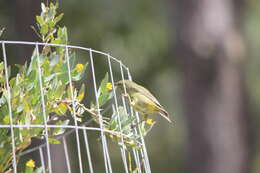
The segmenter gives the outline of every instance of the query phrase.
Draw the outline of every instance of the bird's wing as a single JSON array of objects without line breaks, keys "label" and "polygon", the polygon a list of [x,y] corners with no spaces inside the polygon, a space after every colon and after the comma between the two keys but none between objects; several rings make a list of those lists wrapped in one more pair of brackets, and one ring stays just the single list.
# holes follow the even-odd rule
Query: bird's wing
[{"label": "bird's wing", "polygon": [[169,117],[169,114],[168,113],[159,102],[151,93],[150,91],[143,87],[137,84],[135,84],[139,87],[135,87],[137,91],[137,93],[141,93],[142,94],[155,103],[159,111],[159,114],[170,122],[172,122]]},{"label": "bird's wing", "polygon": [[159,102],[150,92],[150,91],[143,87],[137,84],[135,84],[139,86],[135,88],[138,90],[137,91],[141,93],[147,97],[151,100],[155,102],[158,106],[162,107]]}]

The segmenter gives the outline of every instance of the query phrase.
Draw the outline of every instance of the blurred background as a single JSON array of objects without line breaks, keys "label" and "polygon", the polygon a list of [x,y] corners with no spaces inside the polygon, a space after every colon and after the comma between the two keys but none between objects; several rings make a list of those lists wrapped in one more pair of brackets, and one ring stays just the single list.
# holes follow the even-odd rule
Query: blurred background
[{"label": "blurred background", "polygon": [[[258,56],[260,45],[260,1],[256,0],[195,0],[141,0],[133,0],[129,1],[119,0],[104,1],[98,0],[76,0],[72,1],[60,1],[60,11],[66,14],[61,24],[68,27],[70,44],[83,46],[107,52],[123,61],[130,69],[134,80],[148,88],[155,94],[171,115],[174,125],[160,119],[146,138],[146,142],[152,170],[154,172],[223,173],[258,173],[260,169],[260,138],[258,122],[260,122],[260,77],[260,60]],[[6,29],[1,39],[8,40],[39,41],[30,26],[35,24],[35,16],[40,13],[40,0],[16,0],[12,1],[2,0],[0,4],[0,28],[5,27]],[[17,49],[9,59],[10,63],[24,63],[31,52]]]}]

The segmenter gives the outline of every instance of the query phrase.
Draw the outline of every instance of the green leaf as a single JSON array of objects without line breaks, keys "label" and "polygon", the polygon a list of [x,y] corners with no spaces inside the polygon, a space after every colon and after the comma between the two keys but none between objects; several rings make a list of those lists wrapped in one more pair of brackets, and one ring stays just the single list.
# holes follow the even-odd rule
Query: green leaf
[{"label": "green leaf", "polygon": [[29,167],[26,166],[25,171],[25,173],[33,173],[33,169],[35,168]]},{"label": "green leaf", "polygon": [[57,23],[63,18],[64,14],[62,13],[54,19],[54,23],[56,24]]},{"label": "green leaf", "polygon": [[39,24],[40,26],[44,25],[45,22],[41,16],[36,16],[36,20]]},{"label": "green leaf", "polygon": [[37,78],[37,74],[38,75],[36,71],[35,70],[31,71],[28,75],[28,79],[27,77],[29,83],[34,83]]},{"label": "green leaf", "polygon": [[55,27],[55,25],[54,21],[49,21],[48,20],[47,25],[51,28]]},{"label": "green leaf", "polygon": [[0,38],[3,33],[5,29],[6,28],[2,28],[0,31]]},{"label": "green leaf", "polygon": [[100,86],[98,90],[98,99],[100,106],[104,105],[112,96],[112,94],[106,86],[107,86],[108,80],[108,73],[106,73],[106,74],[102,81],[101,82]]},{"label": "green leaf", "polygon": [[63,27],[58,29],[58,33],[56,34],[58,34],[58,38],[60,38],[62,44],[66,44],[68,40],[67,29],[66,27]]},{"label": "green leaf", "polygon": [[18,113],[22,112],[24,108],[23,104],[20,104],[17,108],[16,113]]},{"label": "green leaf", "polygon": [[99,102],[99,106],[103,106],[111,97],[112,93],[107,93],[103,94],[98,98]]},{"label": "green leaf", "polygon": [[44,37],[48,32],[48,25],[47,24],[43,24],[41,27],[40,32]]},{"label": "green leaf", "polygon": [[65,93],[66,91],[65,90],[66,86],[65,85],[60,82],[62,81],[59,81],[58,84],[57,89],[56,87],[54,95],[56,99],[60,99]]},{"label": "green leaf", "polygon": [[60,55],[53,54],[52,56],[51,54],[50,61],[50,66],[54,66],[58,64],[60,60]]},{"label": "green leaf", "polygon": [[80,102],[81,101],[82,101],[85,95],[85,84],[82,84],[80,89],[79,92],[79,93],[76,99]]},{"label": "green leaf", "polygon": [[4,125],[5,124],[9,124],[10,122],[10,116],[8,115],[6,115],[3,120]]},{"label": "green leaf", "polygon": [[43,167],[38,167],[40,168],[36,168],[35,173],[43,173],[44,172]]},{"label": "green leaf", "polygon": [[68,109],[66,104],[62,103],[61,103],[55,108],[55,112],[59,115],[63,115],[67,112],[67,108]]},{"label": "green leaf", "polygon": [[43,13],[46,12],[46,7],[44,3],[41,3],[41,8]]},{"label": "green leaf", "polygon": [[59,75],[59,73],[54,73],[50,75],[46,77],[45,76],[44,82],[48,82],[55,78],[55,77]]},{"label": "green leaf", "polygon": [[98,90],[98,98],[101,94],[105,94],[107,92],[106,85],[108,82],[108,73],[106,73],[104,78],[102,80],[100,86]]},{"label": "green leaf", "polygon": [[3,62],[0,62],[0,70],[1,72],[4,68],[4,66]]},{"label": "green leaf", "polygon": [[49,137],[48,140],[50,144],[60,144],[61,143],[58,139],[52,138]]}]

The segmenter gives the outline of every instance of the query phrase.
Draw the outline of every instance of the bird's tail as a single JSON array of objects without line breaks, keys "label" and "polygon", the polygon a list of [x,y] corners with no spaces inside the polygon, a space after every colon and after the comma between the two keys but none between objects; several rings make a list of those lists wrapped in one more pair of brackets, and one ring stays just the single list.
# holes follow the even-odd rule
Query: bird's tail
[{"label": "bird's tail", "polygon": [[168,112],[166,111],[162,108],[161,108],[159,112],[159,114],[171,123],[173,122],[170,120]]}]

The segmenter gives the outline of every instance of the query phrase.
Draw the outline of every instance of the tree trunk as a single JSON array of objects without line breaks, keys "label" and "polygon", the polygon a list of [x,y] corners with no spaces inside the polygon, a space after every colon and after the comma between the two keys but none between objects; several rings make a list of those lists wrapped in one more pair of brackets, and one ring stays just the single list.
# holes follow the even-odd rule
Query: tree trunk
[{"label": "tree trunk", "polygon": [[176,40],[176,46],[177,62],[180,66],[183,77],[183,92],[185,113],[187,117],[188,129],[187,171],[193,173],[249,173],[250,154],[249,137],[249,115],[247,107],[247,95],[245,89],[245,83],[243,70],[245,53],[245,45],[240,30],[241,15],[243,11],[243,1],[219,0],[174,0],[175,22],[173,26],[177,31]]}]

